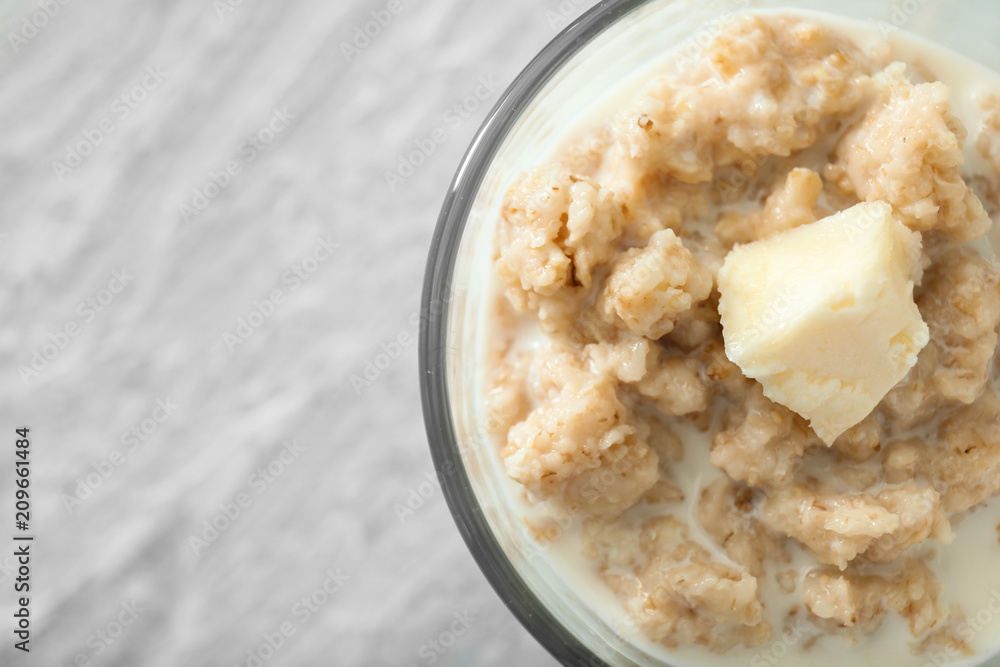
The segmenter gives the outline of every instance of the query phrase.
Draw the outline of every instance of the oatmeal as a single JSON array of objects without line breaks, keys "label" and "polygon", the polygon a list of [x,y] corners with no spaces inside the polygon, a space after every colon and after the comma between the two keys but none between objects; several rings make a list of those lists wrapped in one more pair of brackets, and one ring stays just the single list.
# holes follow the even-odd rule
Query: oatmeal
[{"label": "oatmeal", "polygon": [[[698,645],[720,653],[761,646],[794,629],[815,641],[831,635],[856,644],[893,623],[908,629],[912,652],[973,651],[962,631],[965,610],[950,597],[938,566],[983,505],[1000,494],[1000,400],[996,392],[1000,270],[970,245],[990,233],[1000,178],[1000,97],[984,97],[982,124],[967,128],[951,109],[952,90],[922,69],[873,54],[837,30],[791,16],[744,14],[729,22],[692,64],[656,77],[586,142],[568,142],[564,151],[516,178],[502,200],[494,260],[501,293],[494,317],[497,356],[485,401],[505,473],[540,514],[569,518],[578,529],[576,549],[632,626],[657,645],[677,649]],[[966,143],[982,156],[983,172],[966,174]],[[710,462],[713,473],[690,475],[691,459]],[[528,329],[538,332],[535,344],[521,344]]]}]

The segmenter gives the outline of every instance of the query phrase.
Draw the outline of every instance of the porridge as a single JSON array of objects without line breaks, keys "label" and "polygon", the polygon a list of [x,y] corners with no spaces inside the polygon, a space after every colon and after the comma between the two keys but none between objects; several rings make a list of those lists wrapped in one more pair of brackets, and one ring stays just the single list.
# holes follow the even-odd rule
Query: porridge
[{"label": "porridge", "polygon": [[[490,306],[491,371],[484,401],[504,471],[534,513],[525,521],[550,554],[570,552],[614,603],[623,624],[659,647],[727,653],[766,645],[793,630],[803,651],[831,637],[852,646],[892,629],[904,628],[912,654],[972,656],[982,637],[969,637],[969,613],[943,583],[948,555],[962,530],[987,536],[983,563],[1000,556],[995,496],[1000,495],[1000,399],[997,394],[1000,270],[980,246],[1000,205],[1000,96],[977,96],[977,123],[968,126],[953,112],[952,90],[921,63],[908,61],[890,48],[864,49],[842,30],[786,14],[743,14],[728,24],[696,60],[653,79],[606,124],[575,134],[551,160],[517,177],[505,194],[494,249],[498,296]],[[965,160],[969,148],[978,155],[974,173]],[[550,537],[553,522],[569,527]]]}]

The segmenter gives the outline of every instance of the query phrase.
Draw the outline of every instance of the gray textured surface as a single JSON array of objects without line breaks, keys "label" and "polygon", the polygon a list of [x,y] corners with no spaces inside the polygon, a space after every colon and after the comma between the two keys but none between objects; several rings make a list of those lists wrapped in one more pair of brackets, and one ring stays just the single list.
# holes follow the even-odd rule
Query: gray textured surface
[{"label": "gray textured surface", "polygon": [[[424,261],[440,202],[462,153],[499,91],[459,124],[446,111],[474,91],[481,76],[506,84],[557,31],[551,23],[559,1],[413,0],[349,64],[340,45],[389,3],[382,0],[243,2],[148,2],[103,1],[57,3],[50,19],[34,1],[4,4],[0,53],[0,173],[5,187],[0,212],[0,398],[4,409],[0,439],[0,516],[11,521],[14,426],[31,425],[33,445],[33,637],[30,657],[11,650],[10,528],[0,527],[0,665],[246,665],[250,651],[287,621],[296,630],[266,665],[546,665],[553,661],[511,617],[474,565],[437,490],[405,523],[393,511],[432,471],[421,420],[413,343],[358,395],[347,380],[401,333],[413,338]],[[413,176],[390,192],[383,173],[437,126],[447,139]],[[247,340],[230,351],[224,336],[277,288],[284,299]],[[243,493],[250,502],[216,539],[196,553],[189,538]],[[187,225],[181,212],[231,159],[242,169]],[[296,602],[322,585],[328,568],[350,578],[307,618]],[[240,144],[267,125],[277,107],[294,116],[261,152]],[[476,620],[442,655],[428,647],[465,610]],[[279,456],[287,439],[303,449],[270,483],[252,476]],[[115,633],[121,604],[135,600],[143,611],[108,645],[97,631]],[[100,135],[102,141],[68,173],[66,147]],[[317,237],[338,245],[328,260],[310,264]],[[132,278],[120,293],[101,292],[122,266]],[[152,431],[157,398],[180,406]],[[297,265],[316,271],[299,284],[285,272]],[[136,92],[149,66],[167,73]],[[54,357],[27,374],[35,350]],[[592,2],[565,2],[562,9],[575,16]],[[126,434],[133,426],[152,432],[141,441]],[[85,301],[107,299],[100,313]],[[43,28],[23,30],[33,16]]]}]

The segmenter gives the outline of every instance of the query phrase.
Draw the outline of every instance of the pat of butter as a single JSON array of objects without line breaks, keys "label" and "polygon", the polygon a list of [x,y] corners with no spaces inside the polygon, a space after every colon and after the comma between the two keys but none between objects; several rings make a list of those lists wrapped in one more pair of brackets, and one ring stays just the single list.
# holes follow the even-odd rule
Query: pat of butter
[{"label": "pat of butter", "polygon": [[754,243],[736,246],[728,255],[718,275],[720,307],[727,356],[748,376],[761,382],[766,396],[807,418],[820,438],[829,445],[848,428],[863,420],[916,362],[918,352],[929,342],[929,332],[913,300],[913,286],[922,277],[921,237],[893,218],[890,206],[883,202],[864,203],[824,219]]}]

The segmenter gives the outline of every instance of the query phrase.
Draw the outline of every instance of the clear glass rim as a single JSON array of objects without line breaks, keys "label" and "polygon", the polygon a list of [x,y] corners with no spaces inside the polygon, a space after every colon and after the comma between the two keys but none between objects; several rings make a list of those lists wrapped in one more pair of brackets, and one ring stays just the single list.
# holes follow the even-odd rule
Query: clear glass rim
[{"label": "clear glass rim", "polygon": [[557,72],[588,43],[619,20],[651,0],[603,0],[561,31],[521,72],[488,115],[461,162],[447,194],[433,235],[424,280],[421,308],[422,324],[418,349],[421,396],[428,441],[443,494],[462,537],[484,575],[512,613],[543,647],[563,664],[608,667],[547,609],[524,581],[502,549],[479,504],[461,456],[449,396],[447,359],[450,312],[451,286],[458,251],[468,217],[485,176],[502,143],[519,122],[525,109]]}]

